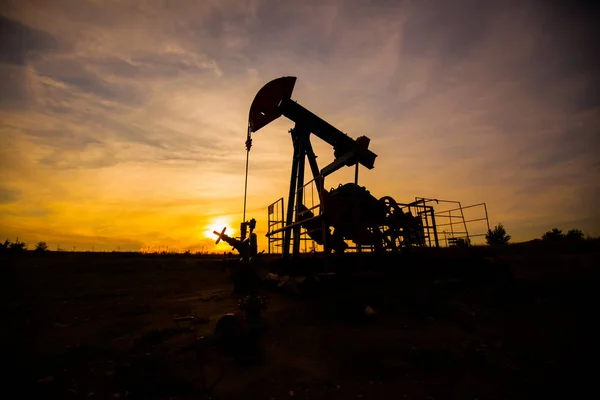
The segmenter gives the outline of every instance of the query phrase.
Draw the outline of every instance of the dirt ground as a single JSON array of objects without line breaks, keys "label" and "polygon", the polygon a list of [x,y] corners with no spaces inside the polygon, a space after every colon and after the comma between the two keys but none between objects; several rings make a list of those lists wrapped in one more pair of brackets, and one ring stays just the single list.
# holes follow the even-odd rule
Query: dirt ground
[{"label": "dirt ground", "polygon": [[[219,258],[99,253],[67,253],[0,255],[3,323],[2,334],[3,375],[16,398],[111,399],[514,399],[556,397],[578,398],[594,382],[592,344],[596,338],[590,333],[597,317],[596,298],[600,252],[597,243],[576,248],[550,246],[513,246],[500,251],[487,248],[459,250],[417,251],[395,258],[377,259],[361,258],[353,262],[352,275],[302,286],[303,294],[293,294],[291,290],[275,290],[264,285],[269,304],[264,316],[267,325],[259,356],[249,360],[232,359],[200,346],[198,337],[210,335],[220,315],[237,310],[237,299]],[[173,322],[174,316],[192,313],[209,319],[197,325]],[[376,313],[366,317],[367,305]]]}]

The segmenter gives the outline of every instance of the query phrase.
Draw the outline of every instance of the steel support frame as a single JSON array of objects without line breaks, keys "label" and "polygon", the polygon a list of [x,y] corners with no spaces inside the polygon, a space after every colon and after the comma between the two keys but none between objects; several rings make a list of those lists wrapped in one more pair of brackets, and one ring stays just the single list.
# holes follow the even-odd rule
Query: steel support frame
[{"label": "steel support frame", "polygon": [[304,175],[306,160],[308,158],[310,168],[317,186],[320,201],[322,202],[323,177],[320,175],[315,155],[310,142],[310,131],[301,124],[296,123],[293,129],[290,130],[294,149],[292,165],[285,226],[283,229],[284,237],[282,254],[285,259],[290,256],[290,246],[292,246],[292,255],[298,255],[300,251],[301,235],[301,224],[297,223],[299,221],[298,214],[303,200],[304,184]]}]

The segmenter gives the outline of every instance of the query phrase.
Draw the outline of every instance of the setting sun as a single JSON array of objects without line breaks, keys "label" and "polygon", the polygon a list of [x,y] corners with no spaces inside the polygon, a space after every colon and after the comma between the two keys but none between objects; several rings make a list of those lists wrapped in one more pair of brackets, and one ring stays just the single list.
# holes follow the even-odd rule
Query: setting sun
[{"label": "setting sun", "polygon": [[209,238],[216,240],[218,236],[213,233],[214,231],[221,232],[223,228],[227,228],[225,232],[228,236],[233,236],[235,230],[231,227],[230,220],[225,217],[220,217],[212,220],[210,224],[208,225],[206,230],[204,231],[204,235]]}]

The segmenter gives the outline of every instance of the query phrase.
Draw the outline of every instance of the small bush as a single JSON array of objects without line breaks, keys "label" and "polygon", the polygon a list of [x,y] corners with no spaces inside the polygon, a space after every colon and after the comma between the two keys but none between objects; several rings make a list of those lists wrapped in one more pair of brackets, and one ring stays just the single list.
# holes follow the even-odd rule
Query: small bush
[{"label": "small bush", "polygon": [[556,228],[551,229],[553,230],[547,232],[542,235],[542,239],[545,241],[558,241],[563,240],[565,236],[560,229]]},{"label": "small bush", "polygon": [[11,244],[11,243],[7,238],[4,243],[0,243],[0,251],[5,251],[9,249]]},{"label": "small bush", "polygon": [[581,230],[577,229],[572,229],[567,232],[565,239],[569,240],[570,241],[582,241],[584,238],[584,234]]},{"label": "small bush", "polygon": [[41,241],[37,243],[35,249],[36,252],[44,252],[49,251],[49,249],[47,243],[43,241]]},{"label": "small bush", "polygon": [[15,242],[10,242],[7,238],[4,243],[0,243],[0,252],[21,252],[27,250],[27,244],[24,242],[19,241],[18,237]]},{"label": "small bush", "polygon": [[[583,241],[585,237],[584,233],[578,229],[571,229],[565,235],[561,230],[557,228],[553,228],[552,230],[547,232],[543,234],[542,239],[545,241],[554,242],[563,241],[576,242]],[[589,235],[587,239],[590,239]]]},{"label": "small bush", "polygon": [[510,241],[511,237],[512,236],[508,235],[502,223],[495,226],[493,230],[489,229],[485,237],[487,244],[492,246],[505,245]]}]

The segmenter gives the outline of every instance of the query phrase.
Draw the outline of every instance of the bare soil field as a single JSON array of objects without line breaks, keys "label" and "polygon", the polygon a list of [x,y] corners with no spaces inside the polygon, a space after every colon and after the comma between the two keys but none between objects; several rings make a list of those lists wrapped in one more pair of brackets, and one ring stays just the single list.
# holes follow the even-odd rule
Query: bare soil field
[{"label": "bare soil field", "polygon": [[[580,398],[594,381],[593,328],[597,318],[596,299],[600,253],[597,241],[573,248],[564,246],[516,245],[500,250],[485,248],[414,251],[400,257],[380,259],[361,257],[350,263],[352,272],[331,282],[305,284],[302,295],[264,286],[269,305],[263,316],[267,327],[257,356],[240,361],[209,350],[200,350],[198,337],[210,335],[220,315],[236,311],[238,299],[219,258],[99,253],[61,253],[0,255],[3,323],[1,337],[5,398],[108,399],[478,399]],[[174,323],[174,316],[192,313],[208,318],[205,324]],[[376,313],[366,317],[367,305]]]}]

